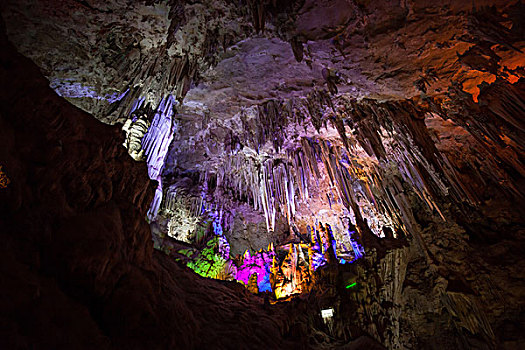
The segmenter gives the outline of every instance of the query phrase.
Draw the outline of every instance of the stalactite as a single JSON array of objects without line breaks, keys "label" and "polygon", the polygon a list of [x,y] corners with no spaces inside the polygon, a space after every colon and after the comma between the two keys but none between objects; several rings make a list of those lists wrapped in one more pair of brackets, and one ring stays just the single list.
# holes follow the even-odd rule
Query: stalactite
[{"label": "stalactite", "polygon": [[[455,164],[447,156],[438,150],[426,123],[429,118],[441,118],[446,113],[441,105],[418,106],[414,101],[379,102],[368,100],[349,100],[344,97],[331,98],[326,92],[315,91],[306,98],[284,102],[277,99],[267,101],[255,108],[245,108],[239,114],[241,131],[228,130],[224,143],[224,156],[219,164],[202,172],[203,195],[197,203],[186,203],[192,213],[196,207],[219,212],[221,229],[228,234],[228,210],[239,202],[245,202],[262,213],[268,232],[274,232],[278,222],[286,221],[294,240],[275,248],[286,256],[281,260],[263,251],[245,254],[237,268],[237,279],[261,291],[272,290],[279,299],[310,289],[313,272],[335,256],[338,262],[348,264],[368,256],[370,248],[380,249],[383,244],[391,245],[396,239],[405,237],[414,238],[427,260],[431,262],[431,253],[418,225],[414,211],[415,203],[432,215],[448,219],[449,212],[443,210],[442,203],[450,197],[460,204],[465,201],[476,201],[477,195],[461,179]],[[304,230],[306,221],[310,223],[309,239],[305,239],[298,226]],[[321,217],[331,221],[326,225],[318,225]],[[166,194],[166,206],[170,206],[171,194]],[[309,203],[316,203],[313,210],[309,208]],[[386,251],[382,250],[379,256],[384,257]],[[440,107],[436,113],[428,111]],[[291,122],[300,124],[300,129]]]},{"label": "stalactite", "polygon": [[144,151],[141,144],[142,139],[147,132],[150,125],[149,121],[145,118],[141,117],[141,118],[128,119],[125,123],[122,128],[126,135],[126,139],[123,145],[128,149],[128,152],[132,158],[138,161],[144,160]]},{"label": "stalactite", "polygon": [[[443,302],[444,304],[456,323],[458,328],[461,327],[467,329],[471,334],[476,335],[484,339],[488,344],[495,345],[495,335],[485,314],[480,309],[476,301],[473,296],[468,296],[461,293],[447,292],[443,297]],[[466,341],[464,346],[469,346],[468,342]]]},{"label": "stalactite", "polygon": [[175,124],[172,117],[174,112],[174,100],[172,96],[167,96],[160,104],[157,109],[151,125],[146,134],[142,140],[142,146],[146,155],[146,161],[148,165],[148,173],[150,178],[158,181],[158,186],[156,190],[154,199],[148,214],[150,220],[156,216],[162,201],[163,192],[161,176],[161,172],[168,149],[173,137]]}]

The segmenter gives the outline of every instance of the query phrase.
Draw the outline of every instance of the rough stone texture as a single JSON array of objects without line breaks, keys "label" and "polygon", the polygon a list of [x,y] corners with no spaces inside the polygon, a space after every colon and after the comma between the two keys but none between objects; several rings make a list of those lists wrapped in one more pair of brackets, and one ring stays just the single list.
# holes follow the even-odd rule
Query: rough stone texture
[{"label": "rough stone texture", "polygon": [[262,299],[252,296],[241,286],[201,278],[160,252],[154,252],[149,229],[144,217],[154,191],[144,164],[134,162],[121,145],[123,136],[118,129],[104,125],[54,94],[33,64],[16,53],[3,35],[1,61],[1,137],[3,145],[0,155],[3,168],[11,181],[0,193],[1,275],[1,348],[57,349],[110,348],[142,349],[147,348],[193,349],[198,348],[234,349],[243,348],[289,348],[298,346],[284,340],[280,313],[264,307]]},{"label": "rough stone texture", "polygon": [[[435,3],[422,0],[412,1],[322,1],[272,2],[263,6],[267,24],[262,32],[256,33],[257,26],[252,19],[253,7],[226,1],[208,1],[189,3],[174,1],[144,2],[124,1],[98,1],[80,2],[71,0],[56,2],[26,0],[7,3],[3,11],[9,35],[18,49],[37,63],[56,90],[75,104],[107,122],[125,121],[134,100],[143,97],[155,107],[169,92],[179,98],[189,93],[185,105],[202,104],[216,116],[235,114],[240,106],[250,106],[270,98],[288,99],[293,96],[303,96],[314,88],[328,88],[335,83],[337,91],[356,97],[403,98],[423,94],[443,94],[452,80],[462,83],[465,90],[477,96],[481,81],[494,82],[496,74],[515,80],[522,74],[517,68],[523,61],[523,26],[516,23],[520,20],[521,7],[505,1],[477,1],[473,4],[460,0]],[[497,5],[503,12],[492,11],[487,5]],[[125,93],[122,99],[111,105],[108,100],[113,101]],[[295,61],[298,55],[302,57],[301,62]]]},{"label": "rough stone texture", "polygon": [[[4,5],[3,11],[8,34],[19,50],[37,62],[55,90],[74,104],[91,113],[99,119],[111,124],[125,121],[136,98],[143,98],[153,106],[157,106],[165,95],[171,93],[180,99],[186,94],[192,82],[197,76],[197,67],[205,68],[214,62],[215,47],[229,45],[229,38],[243,37],[242,23],[233,23],[233,19],[240,17],[239,8],[232,4],[212,1],[184,5],[174,1],[81,1],[37,1],[29,0],[24,2],[11,2]],[[232,25],[222,23],[230,18]]]},{"label": "rough stone texture", "polygon": [[[177,99],[173,140],[160,177],[165,191],[177,189],[185,213],[192,212],[201,199],[221,212],[234,255],[248,248],[257,250],[272,242],[295,241],[292,225],[302,232],[316,220],[331,224],[339,242],[344,241],[347,221],[356,226],[366,257],[350,266],[329,265],[316,274],[311,292],[272,309],[239,288],[200,279],[153,249],[143,218],[152,195],[144,166],[131,163],[120,146],[122,134],[100,124],[51,93],[32,65],[7,50],[2,57],[2,144],[2,169],[12,181],[2,194],[3,278],[6,342],[22,346],[39,342],[42,347],[84,347],[259,348],[316,347],[371,348],[376,341],[389,348],[515,349],[524,347],[524,212],[524,121],[525,109],[523,5],[515,1],[355,1],[241,2],[219,1],[188,2],[74,1],[50,2],[29,0],[10,2],[2,7],[9,37],[19,51],[32,59],[57,91],[78,107],[109,123],[128,119],[135,103],[145,99],[145,118],[152,119],[158,104],[170,94]],[[165,236],[170,217],[159,217],[152,225],[156,245],[175,256],[183,244]],[[335,307],[335,317],[329,327],[319,316],[320,308]],[[356,289],[345,289],[349,281],[359,281]]]}]

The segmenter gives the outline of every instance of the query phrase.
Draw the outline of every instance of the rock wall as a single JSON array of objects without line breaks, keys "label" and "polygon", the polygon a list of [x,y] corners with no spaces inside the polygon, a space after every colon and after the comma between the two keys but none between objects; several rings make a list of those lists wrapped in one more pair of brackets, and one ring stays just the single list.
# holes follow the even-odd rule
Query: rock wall
[{"label": "rock wall", "polygon": [[[148,119],[129,134],[134,153],[143,148],[149,167],[131,161],[121,146],[123,135],[57,97],[32,63],[16,53],[3,35],[2,70],[0,175],[2,258],[2,341],[9,347],[74,348],[81,347],[124,348],[297,348],[372,347],[374,341],[392,349],[405,348],[523,348],[523,237],[524,155],[523,4],[494,1],[495,8],[452,1],[436,6],[425,1],[383,2],[356,1],[298,2],[288,7],[278,2],[206,2],[200,3],[67,1],[52,3],[30,0],[2,5],[9,38],[40,67],[57,93],[109,124],[138,116]],[[302,284],[306,263],[300,242],[307,240],[306,230],[321,221],[332,225],[339,255],[350,247],[348,232],[356,232],[365,257],[345,266],[329,262],[309,278],[308,292],[285,304],[272,306],[233,283],[204,280],[173,261],[174,256],[187,262],[181,251],[194,249],[165,235],[200,244],[203,236],[185,228],[197,226],[202,206],[215,216],[207,228],[223,227],[236,255],[248,248],[258,251],[272,242],[289,244],[277,275],[280,289]],[[262,289],[252,272],[256,256],[247,254],[240,274],[252,290]],[[152,238],[144,217],[149,207],[156,246],[172,256],[153,251]],[[320,310],[332,307],[334,314],[329,320],[321,318]],[[146,174],[162,183],[156,193]],[[177,210],[188,223],[169,213]]]},{"label": "rock wall", "polygon": [[297,343],[286,341],[281,312],[265,307],[262,299],[251,295],[241,286],[204,279],[177,264],[163,253],[154,251],[149,227],[144,218],[153,196],[154,185],[149,181],[145,164],[134,162],[121,144],[124,135],[116,128],[107,126],[67,102],[53,92],[36,67],[29,60],[18,54],[2,34],[1,106],[0,131],[3,146],[0,151],[1,167],[10,181],[0,192],[1,278],[1,347],[49,349],[116,348],[138,349],[151,348],[189,349],[202,348],[230,349],[247,348],[297,348]]}]

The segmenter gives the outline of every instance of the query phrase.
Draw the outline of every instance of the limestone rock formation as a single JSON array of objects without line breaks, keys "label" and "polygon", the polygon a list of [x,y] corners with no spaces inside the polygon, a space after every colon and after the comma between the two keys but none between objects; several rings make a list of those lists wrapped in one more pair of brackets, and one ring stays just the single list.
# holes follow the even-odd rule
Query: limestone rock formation
[{"label": "limestone rock formation", "polygon": [[[5,2],[0,8],[5,26],[2,56],[2,87],[0,187],[2,202],[3,273],[6,344],[10,347],[35,347],[228,348],[390,348],[514,349],[524,347],[525,276],[523,268],[525,197],[525,8],[521,0],[374,1],[348,0],[253,1],[97,0],[73,1],[22,0]],[[59,331],[63,322],[65,338],[48,335]]]},{"label": "limestone rock formation", "polygon": [[[222,284],[198,277],[161,252],[154,251],[149,228],[144,218],[154,194],[154,186],[148,178],[146,165],[132,161],[122,145],[119,129],[102,124],[56,95],[32,63],[14,51],[3,35],[1,85],[10,87],[2,93],[1,134],[4,146],[0,152],[4,171],[11,180],[0,193],[1,199],[0,233],[2,241],[1,268],[1,347],[5,349],[18,348],[59,349],[162,348],[192,349],[197,348],[284,348],[297,346],[281,333],[284,315],[264,308],[262,302],[234,284]],[[245,330],[235,330],[240,319]]]}]

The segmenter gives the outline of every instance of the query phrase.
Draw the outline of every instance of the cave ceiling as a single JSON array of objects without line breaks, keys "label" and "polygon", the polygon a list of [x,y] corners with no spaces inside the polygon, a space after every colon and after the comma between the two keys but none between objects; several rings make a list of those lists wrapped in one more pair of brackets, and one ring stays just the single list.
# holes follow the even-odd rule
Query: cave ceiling
[{"label": "cave ceiling", "polygon": [[[415,244],[428,264],[454,265],[470,252],[460,247],[467,234],[463,225],[477,225],[484,219],[499,227],[520,220],[517,211],[504,219],[501,214],[524,196],[523,135],[523,98],[523,86],[525,51],[523,4],[516,1],[337,0],[273,1],[78,1],[21,0],[8,2],[1,7],[7,35],[19,51],[37,64],[56,93],[106,124],[120,124],[126,132],[126,145],[134,159],[147,161],[150,178],[160,184],[148,215],[158,248],[170,250],[180,259],[186,259],[180,251],[195,249],[191,244],[203,244],[199,231],[204,221],[212,222],[225,260],[234,255],[250,262],[250,253],[261,251],[262,264],[272,264],[273,245],[284,245],[298,260],[307,245],[335,244],[337,259],[356,260],[371,247],[379,252],[385,248]],[[450,261],[438,251],[443,242],[431,235],[432,230],[441,230],[446,244],[451,240],[458,254]],[[314,242],[318,224],[329,224],[329,234],[338,243]],[[288,296],[294,289],[283,284],[280,290]],[[494,336],[484,329],[486,339]],[[241,278],[248,284],[249,274]],[[496,212],[491,205],[500,205]]]}]

